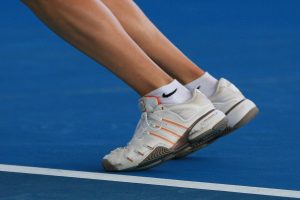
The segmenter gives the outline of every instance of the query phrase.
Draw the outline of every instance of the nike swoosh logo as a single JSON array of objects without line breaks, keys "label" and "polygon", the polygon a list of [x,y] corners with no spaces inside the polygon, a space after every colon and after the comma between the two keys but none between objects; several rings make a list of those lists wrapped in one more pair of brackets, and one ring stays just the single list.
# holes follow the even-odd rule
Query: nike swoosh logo
[{"label": "nike swoosh logo", "polygon": [[177,87],[175,90],[170,93],[167,94],[163,93],[162,97],[165,98],[167,98],[171,96],[177,92]]}]

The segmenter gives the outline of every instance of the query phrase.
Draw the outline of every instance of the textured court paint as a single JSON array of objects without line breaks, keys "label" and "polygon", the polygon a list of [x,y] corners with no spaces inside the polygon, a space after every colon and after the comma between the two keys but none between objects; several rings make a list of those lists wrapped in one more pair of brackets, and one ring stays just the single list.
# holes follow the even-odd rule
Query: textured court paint
[{"label": "textured court paint", "polygon": [[41,168],[21,166],[5,165],[0,165],[0,172],[6,172],[21,173],[35,175],[44,175],[60,177],[77,178],[84,179],[97,180],[118,182],[127,183],[131,183],[151,185],[166,186],[173,187],[194,189],[209,190],[225,192],[230,192],[248,194],[261,195],[281,197],[300,198],[300,191],[284,190],[268,188],[263,188],[243,186],[231,185],[208,183],[187,181],[183,181],[167,179],[163,179],[143,177],[121,175],[104,173],[99,173],[83,172],[67,170]]},{"label": "textured court paint", "polygon": [[[275,0],[228,1],[214,0],[210,1],[188,0],[138,0],[138,2],[160,28],[185,52],[195,61],[217,77],[224,76],[240,87],[260,108],[261,112],[255,122],[200,152],[183,160],[169,162],[149,171],[125,174],[132,175],[229,184],[300,190],[300,172],[299,123],[300,109],[298,101],[300,97],[300,28],[299,13],[300,1],[296,0],[283,1]],[[85,56],[66,44],[47,29],[18,1],[1,1],[0,23],[0,163],[13,164],[98,172],[103,172],[99,165],[101,157],[117,146],[124,145],[131,136],[139,116],[137,105],[138,96],[119,80]]]},{"label": "textured court paint", "polygon": [[217,200],[222,199],[227,200],[279,200],[290,199],[292,198],[287,198],[264,196],[244,194],[211,191],[180,188],[138,184],[91,180],[58,177],[31,175],[26,174],[4,173],[0,172],[0,182],[6,181],[6,184],[2,186],[3,192],[0,193],[0,199],[19,200],[19,199],[26,200],[53,200],[51,199],[60,200],[79,200],[83,199],[96,200],[102,199],[117,200],[123,199],[134,200],[159,200],[163,199],[168,200],[183,200],[181,199],[190,200],[200,199],[203,200]]}]

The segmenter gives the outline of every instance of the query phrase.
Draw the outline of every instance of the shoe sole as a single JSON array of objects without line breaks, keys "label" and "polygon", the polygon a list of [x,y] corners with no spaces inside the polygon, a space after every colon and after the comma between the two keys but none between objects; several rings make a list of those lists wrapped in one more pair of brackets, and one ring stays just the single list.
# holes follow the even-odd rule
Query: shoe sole
[{"label": "shoe sole", "polygon": [[[102,165],[105,170],[110,172],[133,171],[145,170],[159,165],[168,160],[172,159],[182,151],[198,141],[199,143],[203,144],[211,140],[211,138],[222,130],[222,131],[226,128],[227,120],[223,113],[224,117],[212,128],[208,130],[203,133],[194,133],[200,131],[196,127],[208,118],[217,112],[217,110],[213,109],[201,117],[193,123],[174,146],[169,149],[165,147],[157,147],[137,166],[129,168],[123,170],[119,170],[108,161],[109,160],[103,159],[102,161]],[[194,139],[190,140],[189,137],[191,132],[198,135]]]},{"label": "shoe sole", "polygon": [[226,130],[228,121],[227,118],[224,118],[211,129],[205,133],[198,137],[193,140],[189,141],[189,145],[184,149],[179,152],[175,155],[174,159],[177,159],[185,157],[188,155],[205,147],[217,138],[221,137],[224,130],[225,131]]},{"label": "shoe sole", "polygon": [[[249,107],[245,110],[247,111],[242,112],[243,115],[236,124],[232,127],[225,125],[221,123],[216,125],[216,128],[213,129],[217,131],[212,131],[212,134],[209,135],[206,144],[201,141],[192,142],[190,146],[183,151],[179,153],[175,156],[175,159],[179,159],[187,156],[188,155],[204,148],[211,144],[220,138],[229,134],[250,122],[253,118],[254,119],[259,112],[259,110],[251,100],[245,99],[234,106],[226,113],[227,116],[231,114],[229,113],[236,112],[243,107]],[[218,132],[219,129],[223,129],[223,130]]]}]

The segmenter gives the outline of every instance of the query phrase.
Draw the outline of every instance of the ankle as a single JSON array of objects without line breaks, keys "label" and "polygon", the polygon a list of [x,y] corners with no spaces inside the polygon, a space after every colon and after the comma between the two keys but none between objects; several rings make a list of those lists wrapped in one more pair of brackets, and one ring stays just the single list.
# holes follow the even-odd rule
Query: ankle
[{"label": "ankle", "polygon": [[218,84],[218,80],[212,76],[207,72],[204,73],[204,74],[191,82],[185,85],[190,91],[193,91],[194,89],[198,89],[208,97],[210,97],[214,94]]},{"label": "ankle", "polygon": [[152,96],[159,97],[161,103],[164,104],[176,104],[183,103],[192,98],[192,94],[189,90],[176,80],[173,80],[172,82],[159,88],[158,88],[147,94],[144,96]]}]

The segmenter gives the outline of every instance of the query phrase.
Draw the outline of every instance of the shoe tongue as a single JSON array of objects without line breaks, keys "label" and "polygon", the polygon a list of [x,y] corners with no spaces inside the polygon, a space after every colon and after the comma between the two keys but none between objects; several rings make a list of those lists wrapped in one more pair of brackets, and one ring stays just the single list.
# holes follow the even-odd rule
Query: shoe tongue
[{"label": "shoe tongue", "polygon": [[144,97],[139,100],[139,107],[142,113],[143,112],[153,112],[157,105],[160,105],[160,101],[159,97],[151,96],[146,96]]}]

